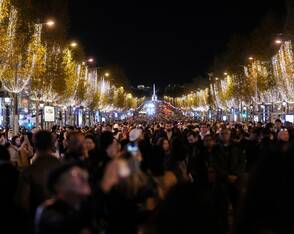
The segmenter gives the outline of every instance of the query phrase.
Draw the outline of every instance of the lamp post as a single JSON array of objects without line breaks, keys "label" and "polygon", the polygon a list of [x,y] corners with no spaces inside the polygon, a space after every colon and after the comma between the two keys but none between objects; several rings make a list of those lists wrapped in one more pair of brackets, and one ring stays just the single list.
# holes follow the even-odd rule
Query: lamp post
[{"label": "lamp post", "polygon": [[9,97],[5,97],[4,99],[5,109],[6,107],[5,112],[5,128],[7,132],[10,126],[10,110],[9,108],[11,104],[11,98]]},{"label": "lamp post", "polygon": [[65,106],[63,106],[64,114],[64,126],[68,125],[67,124],[67,107]]},{"label": "lamp post", "polygon": [[283,115],[284,121],[286,119],[286,115],[288,112],[288,105],[287,101],[284,100],[282,103],[283,109]]},{"label": "lamp post", "polygon": [[254,107],[252,103],[250,106],[250,109],[251,121],[254,121]]},{"label": "lamp post", "polygon": [[[44,105],[46,105],[42,102],[40,103],[40,107],[41,121],[41,129],[45,128],[44,127],[44,120],[43,116],[44,112],[43,114],[44,110]],[[39,115],[38,116],[39,118]]]}]

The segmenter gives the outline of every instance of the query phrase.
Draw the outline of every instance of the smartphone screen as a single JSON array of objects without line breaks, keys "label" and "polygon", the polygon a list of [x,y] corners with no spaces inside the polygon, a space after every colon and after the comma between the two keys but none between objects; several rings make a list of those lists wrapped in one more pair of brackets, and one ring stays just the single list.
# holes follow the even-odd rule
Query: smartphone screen
[{"label": "smartphone screen", "polygon": [[129,143],[127,146],[127,150],[129,153],[136,154],[137,153],[139,149],[136,143]]}]

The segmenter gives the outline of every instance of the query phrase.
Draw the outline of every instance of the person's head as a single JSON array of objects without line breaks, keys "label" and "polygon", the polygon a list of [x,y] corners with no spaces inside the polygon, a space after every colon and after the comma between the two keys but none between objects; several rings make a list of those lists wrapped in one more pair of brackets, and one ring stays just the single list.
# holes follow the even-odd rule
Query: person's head
[{"label": "person's head", "polygon": [[224,144],[226,144],[230,143],[231,139],[231,130],[226,128],[227,129],[222,130],[221,135],[221,139]]},{"label": "person's head", "polygon": [[168,122],[168,123],[165,124],[165,128],[168,132],[172,131],[173,127],[173,125],[172,124]]},{"label": "person's head", "polygon": [[189,144],[193,144],[197,142],[198,142],[199,138],[199,133],[194,131],[189,131],[187,134],[187,140]]},{"label": "person's head", "polygon": [[112,126],[110,125],[105,125],[104,127],[103,125],[102,132],[112,132]]},{"label": "person's head", "polygon": [[114,138],[112,133],[110,132],[103,132],[100,137],[100,146],[102,150],[106,153],[108,157],[113,158],[119,157],[118,156],[120,151],[120,146],[117,140]]},{"label": "person's head", "polygon": [[13,138],[12,136],[11,144],[15,146],[20,147],[21,145],[21,140],[20,136],[14,136]]},{"label": "person's head", "polygon": [[144,139],[143,134],[143,133],[142,129],[138,128],[134,128],[136,129],[131,130],[129,136],[129,140],[132,142],[137,142],[137,143],[142,140]]},{"label": "person's head", "polygon": [[208,130],[209,130],[206,124],[201,124],[200,129],[201,134],[203,135],[207,134]]},{"label": "person's head", "polygon": [[84,143],[86,151],[88,152],[94,150],[96,147],[95,138],[91,135],[86,135]]},{"label": "person's head", "polygon": [[211,149],[215,145],[215,141],[214,137],[210,134],[209,134],[205,136],[203,140],[204,146]]},{"label": "person's head", "polygon": [[6,144],[5,133],[0,133],[0,145],[4,146]]},{"label": "person's head", "polygon": [[10,156],[9,152],[5,146],[1,145],[0,146],[0,161],[8,161],[10,160]]},{"label": "person's head", "polygon": [[290,137],[289,134],[288,130],[285,128],[281,128],[278,134],[278,140],[284,142],[288,142]]},{"label": "person's head", "polygon": [[74,131],[67,134],[67,149],[68,151],[77,153],[82,154],[84,149],[84,141],[85,137],[84,136],[81,132],[77,131]]},{"label": "person's head", "polygon": [[36,152],[52,152],[54,147],[53,138],[52,134],[48,131],[44,130],[40,130],[34,134],[33,141]]},{"label": "person's head", "polygon": [[280,119],[276,119],[275,122],[275,127],[276,129],[280,129],[282,126],[282,121]]},{"label": "person's head", "polygon": [[48,190],[58,198],[66,201],[70,204],[75,206],[76,205],[85,198],[91,194],[90,186],[88,181],[89,177],[88,173],[81,165],[74,163],[69,164],[65,164],[55,169],[49,174],[48,183]]},{"label": "person's head", "polygon": [[171,147],[170,148],[170,144],[169,141],[165,138],[160,138],[157,143],[158,146],[165,152],[169,152]]}]

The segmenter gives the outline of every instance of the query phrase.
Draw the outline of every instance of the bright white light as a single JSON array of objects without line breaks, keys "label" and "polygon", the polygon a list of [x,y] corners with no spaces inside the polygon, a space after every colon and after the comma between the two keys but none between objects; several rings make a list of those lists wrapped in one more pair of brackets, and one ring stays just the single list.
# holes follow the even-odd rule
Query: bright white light
[{"label": "bright white light", "polygon": [[146,104],[146,109],[147,115],[154,115],[155,113],[155,107],[154,103],[150,102]]},{"label": "bright white light", "polygon": [[71,42],[70,46],[73,48],[76,48],[78,44],[76,43],[78,42]]},{"label": "bright white light", "polygon": [[55,25],[55,21],[51,20],[48,20],[45,24],[50,27],[53,27]]},{"label": "bright white light", "polygon": [[11,98],[8,97],[4,98],[4,100],[5,104],[9,104],[10,103],[10,99]]}]

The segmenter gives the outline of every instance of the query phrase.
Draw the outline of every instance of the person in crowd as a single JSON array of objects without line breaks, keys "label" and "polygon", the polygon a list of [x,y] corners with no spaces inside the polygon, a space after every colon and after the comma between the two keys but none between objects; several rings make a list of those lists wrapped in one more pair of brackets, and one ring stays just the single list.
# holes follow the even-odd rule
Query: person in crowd
[{"label": "person in crowd", "polygon": [[29,233],[28,221],[22,211],[16,205],[14,200],[17,192],[17,188],[19,176],[19,173],[16,167],[11,164],[9,152],[6,147],[0,144],[0,185],[1,189],[0,198],[0,208],[1,226],[1,230],[9,230],[8,233]]},{"label": "person in crowd", "polygon": [[84,146],[85,148],[86,153],[86,157],[90,157],[90,156],[95,154],[97,150],[96,143],[95,139],[93,135],[88,134],[88,135],[85,136]]},{"label": "person in crowd", "polygon": [[28,166],[29,164],[30,159],[33,155],[33,149],[30,143],[26,134],[21,137],[19,136],[14,136],[11,141],[11,144],[8,149],[11,157],[11,161],[13,165],[17,167],[21,170]]},{"label": "person in crowd", "polygon": [[120,143],[115,139],[112,133],[113,132],[106,131],[101,134],[99,143],[100,147],[95,154],[91,154],[87,159],[86,162],[90,175],[91,186],[96,187],[100,182],[103,176],[104,171],[107,165],[111,160],[119,157],[121,149],[120,147]]},{"label": "person in crowd", "polygon": [[83,202],[87,197],[91,195],[91,189],[88,182],[89,176],[87,171],[77,163],[72,163],[68,164],[65,164],[53,170],[49,176],[48,185],[49,190],[53,194],[53,198],[44,202],[37,210],[35,220],[35,234],[47,234],[51,233],[58,234],[70,233],[72,234],[95,233],[95,227],[93,217],[89,214],[87,209],[83,206]]},{"label": "person in crowd", "polygon": [[49,192],[47,188],[47,179],[50,172],[51,171],[60,165],[60,161],[55,157],[54,143],[53,136],[49,131],[41,130],[35,133],[33,139],[35,150],[35,155],[32,161],[32,164],[25,169],[22,174],[19,185],[18,194],[18,201],[20,205],[26,212],[32,221],[35,214],[36,209],[41,203],[50,198]]},{"label": "person in crowd", "polygon": [[174,138],[171,144],[171,155],[169,159],[166,163],[166,170],[170,170],[170,171],[174,172],[180,184],[181,183],[185,183],[189,181],[190,180],[188,170],[188,165],[187,161],[188,155],[188,150],[182,138],[179,137],[175,137],[177,138]]},{"label": "person in crowd", "polygon": [[156,145],[161,149],[164,154],[166,159],[168,159],[168,156],[169,158],[171,152],[171,148],[170,143],[167,138],[161,137],[163,138],[161,138],[158,140]]},{"label": "person in crowd", "polygon": [[208,124],[202,123],[200,127],[200,133],[199,133],[201,140],[203,140],[205,135],[211,133],[209,131],[209,127],[206,125]]},{"label": "person in crowd", "polygon": [[85,138],[82,132],[78,131],[72,131],[74,132],[69,132],[66,136],[66,147],[65,160],[70,161],[81,161],[85,160],[86,156],[86,152],[85,148],[84,143]]},{"label": "person in crowd", "polygon": [[280,119],[276,119],[275,122],[274,126],[275,124],[275,132],[278,133],[282,127],[283,125],[281,120]]},{"label": "person in crowd", "polygon": [[194,170],[195,170],[194,166],[196,166],[194,162],[197,161],[197,160],[202,149],[202,141],[200,138],[199,133],[191,130],[189,130],[186,135],[186,137],[188,144],[188,171],[192,176],[193,178]]},{"label": "person in crowd", "polygon": [[165,135],[168,140],[168,141],[172,142],[172,141],[176,134],[175,129],[171,122],[169,122],[165,124]]},{"label": "person in crowd", "polygon": [[281,128],[279,132],[278,133],[278,141],[283,142],[289,142],[289,133],[287,128]]},{"label": "person in crowd", "polygon": [[240,185],[244,171],[245,173],[246,166],[246,159],[244,153],[240,149],[240,148],[232,143],[231,134],[231,129],[224,129],[221,133],[220,137],[221,141],[220,148],[222,160],[224,161],[224,170],[226,175],[228,195],[230,199],[231,204],[233,208],[233,211],[236,211],[240,193]]},{"label": "person in crowd", "polygon": [[240,234],[250,233],[255,234],[263,234],[267,233],[280,234],[289,234],[294,232],[294,230],[291,213],[294,207],[293,196],[294,195],[292,187],[294,177],[294,157],[293,159],[294,152],[292,147],[285,150],[278,145],[277,147],[264,149],[260,154],[261,159],[257,166],[251,174],[245,195],[241,201],[241,208],[237,219],[237,223],[235,233]]},{"label": "person in crowd", "polygon": [[142,159],[140,151],[137,152],[125,152],[120,159],[113,160],[107,167],[101,184],[102,189],[106,194],[106,200],[105,200],[108,212],[108,216],[109,224],[106,230],[106,233],[137,233],[141,224],[146,220],[146,215],[148,218],[148,213],[154,210],[157,192],[154,182],[141,170],[140,164]]}]

